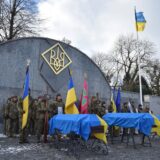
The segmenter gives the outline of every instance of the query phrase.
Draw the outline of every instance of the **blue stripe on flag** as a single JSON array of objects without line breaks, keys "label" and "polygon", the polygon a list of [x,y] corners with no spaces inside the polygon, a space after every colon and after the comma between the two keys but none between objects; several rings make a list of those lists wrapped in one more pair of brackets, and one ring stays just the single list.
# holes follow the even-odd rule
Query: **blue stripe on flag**
[{"label": "blue stripe on flag", "polygon": [[143,12],[136,12],[136,22],[144,22],[145,24],[146,21],[144,17]]},{"label": "blue stripe on flag", "polygon": [[22,99],[24,100],[26,96],[27,97],[28,96],[29,84],[29,71],[28,73],[27,71],[26,76],[24,87],[24,91]]},{"label": "blue stripe on flag", "polygon": [[68,88],[69,89],[73,88],[74,84],[73,86],[73,80],[71,76],[70,78]]}]

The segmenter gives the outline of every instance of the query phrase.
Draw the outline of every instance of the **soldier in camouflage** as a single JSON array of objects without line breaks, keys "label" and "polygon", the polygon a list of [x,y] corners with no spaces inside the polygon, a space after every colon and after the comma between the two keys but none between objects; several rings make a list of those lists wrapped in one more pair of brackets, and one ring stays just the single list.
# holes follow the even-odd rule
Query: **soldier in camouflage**
[{"label": "soldier in camouflage", "polygon": [[19,143],[28,143],[28,130],[29,126],[30,114],[28,114],[28,118],[26,126],[22,129],[22,119],[23,115],[25,112],[23,109],[23,101],[20,97],[18,100],[18,104],[17,107],[18,105],[19,117],[19,132],[20,136],[19,139]]},{"label": "soldier in camouflage", "polygon": [[36,132],[37,137],[37,141],[39,144],[41,136],[44,132],[45,119],[45,115],[48,110],[48,109],[46,105],[46,101],[43,97],[39,97],[38,100],[38,104],[36,112],[37,124],[36,129],[37,127],[37,134]]},{"label": "soldier in camouflage", "polygon": [[9,118],[9,106],[11,102],[11,100],[12,99],[8,98],[6,104],[4,105],[3,112],[4,116],[3,114],[4,120],[4,134],[8,136],[9,136],[9,121],[10,123]]},{"label": "soldier in camouflage", "polygon": [[126,101],[123,105],[122,110],[121,112],[126,113],[130,112],[129,111],[128,104]]},{"label": "soldier in camouflage", "polygon": [[56,107],[56,111],[55,109],[56,113],[56,114],[60,113],[64,114],[65,112],[65,105],[62,99],[61,94],[57,94],[56,97],[55,105]]},{"label": "soldier in camouflage", "polygon": [[55,115],[59,113],[57,112],[64,114],[65,112],[65,105],[60,94],[57,94],[56,97],[56,99],[52,102],[51,103],[49,106],[49,118],[53,117]]},{"label": "soldier in camouflage", "polygon": [[95,108],[96,97],[94,96],[92,96],[90,105],[89,106],[88,112],[91,114],[94,114]]},{"label": "soldier in camouflage", "polygon": [[36,128],[36,112],[38,104],[38,99],[34,99],[34,101],[33,99],[29,109],[30,117],[30,123],[29,127],[30,133],[31,135],[35,135],[36,133],[35,134]]},{"label": "soldier in camouflage", "polygon": [[17,101],[17,97],[15,96],[13,97],[11,97],[11,101],[8,103],[7,108],[6,115],[7,115],[9,119],[8,118],[8,123],[9,137],[13,137],[16,132],[17,128],[18,118],[18,114]]},{"label": "soldier in camouflage", "polygon": [[96,114],[101,117],[106,113],[106,110],[105,112],[106,108],[105,102],[101,102],[97,96],[97,98],[94,96],[92,96],[91,105],[90,103],[89,109],[89,113],[92,114]]}]

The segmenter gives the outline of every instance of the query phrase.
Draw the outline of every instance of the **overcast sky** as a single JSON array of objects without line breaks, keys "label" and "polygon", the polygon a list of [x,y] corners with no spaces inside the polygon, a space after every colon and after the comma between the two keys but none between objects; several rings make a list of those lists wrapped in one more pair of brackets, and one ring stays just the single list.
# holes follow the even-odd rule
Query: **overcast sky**
[{"label": "overcast sky", "polygon": [[40,0],[38,6],[39,10],[39,14],[41,18],[46,19],[43,25],[46,29],[42,32],[41,31],[41,36],[47,37],[59,40],[61,40],[65,37],[72,41],[72,45],[78,48],[84,52],[89,56],[92,56],[94,52],[103,52],[108,53],[113,47],[115,40],[122,34],[126,35],[132,33],[136,36],[135,26],[134,11],[134,7],[135,5],[138,11],[143,11],[145,18],[147,22],[146,27],[144,32],[139,32],[139,37],[147,39],[155,43],[156,47],[158,53],[160,53],[160,13],[160,0]]}]

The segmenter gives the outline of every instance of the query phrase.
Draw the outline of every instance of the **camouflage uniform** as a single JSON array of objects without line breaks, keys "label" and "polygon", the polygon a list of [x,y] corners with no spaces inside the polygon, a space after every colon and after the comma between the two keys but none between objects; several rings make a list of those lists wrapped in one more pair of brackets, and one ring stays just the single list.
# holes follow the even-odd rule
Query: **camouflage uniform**
[{"label": "camouflage uniform", "polygon": [[5,132],[8,137],[9,135],[9,129],[10,123],[9,125],[10,120],[9,119],[9,111],[10,99],[8,98],[7,102],[4,109],[5,125],[5,129],[6,131]]},{"label": "camouflage uniform", "polygon": [[61,99],[60,101],[56,100],[55,103],[56,108],[55,109],[55,114],[58,114],[58,107],[62,107],[62,111],[64,115],[65,109],[65,105],[63,101]]},{"label": "camouflage uniform", "polygon": [[150,113],[150,108],[146,106],[146,107],[143,108],[143,113]]},{"label": "camouflage uniform", "polygon": [[[123,113],[129,113],[128,103],[124,103],[121,111]],[[129,130],[128,128],[123,128],[123,132],[121,140],[121,142],[123,142],[124,136],[128,134]]]},{"label": "camouflage uniform", "polygon": [[101,117],[106,113],[105,108],[104,104],[103,106],[104,102],[103,103],[99,100],[98,100],[94,97],[92,97],[92,101],[90,106],[89,107],[89,113],[92,114],[96,114]]},{"label": "camouflage uniform", "polygon": [[20,140],[19,138],[19,143],[28,143],[28,138],[27,140],[28,136],[28,131],[29,123],[30,115],[28,111],[28,118],[26,126],[22,129],[22,118],[24,113],[23,108],[23,102],[21,98],[20,98],[18,102],[18,106],[19,116],[19,132],[20,138],[19,136]]},{"label": "camouflage uniform", "polygon": [[91,114],[95,114],[95,107],[96,97],[94,96],[92,96],[91,100],[91,104],[89,105],[88,112]]},{"label": "camouflage uniform", "polygon": [[62,99],[60,94],[57,94],[56,96],[56,100],[52,102],[49,106],[49,118],[53,117],[54,115],[58,114],[58,107],[61,107],[63,115],[65,112],[65,105]]},{"label": "camouflage uniform", "polygon": [[9,137],[13,137],[13,134],[16,133],[17,127],[18,117],[18,113],[17,102],[14,102],[13,99],[13,97],[9,103],[8,102],[6,114],[8,115],[9,119],[8,118],[8,123]]},{"label": "camouflage uniform", "polygon": [[36,114],[37,124],[36,125],[37,131],[36,135],[37,133],[37,138],[38,142],[40,142],[41,134],[43,134],[44,130],[45,118],[45,114],[48,110],[48,108],[47,108],[44,100],[40,100],[38,106],[37,107]]},{"label": "camouflage uniform", "polygon": [[30,134],[35,135],[36,127],[36,112],[38,104],[38,100],[36,99],[34,100],[33,100],[29,107],[30,119],[30,125],[29,126]]},{"label": "camouflage uniform", "polygon": [[114,110],[112,106],[112,104],[108,106],[108,113],[112,113]]},{"label": "camouflage uniform", "polygon": [[56,103],[56,101],[52,101],[49,105],[48,113],[50,113],[48,115],[49,119],[53,117],[53,116],[57,114]]},{"label": "camouflage uniform", "polygon": [[127,103],[124,103],[122,109],[121,113],[122,112],[123,113],[128,113],[129,112],[128,105]]},{"label": "camouflage uniform", "polygon": [[97,100],[95,103],[94,109],[95,109],[94,113],[101,117],[105,114],[105,108],[102,104],[101,101]]}]

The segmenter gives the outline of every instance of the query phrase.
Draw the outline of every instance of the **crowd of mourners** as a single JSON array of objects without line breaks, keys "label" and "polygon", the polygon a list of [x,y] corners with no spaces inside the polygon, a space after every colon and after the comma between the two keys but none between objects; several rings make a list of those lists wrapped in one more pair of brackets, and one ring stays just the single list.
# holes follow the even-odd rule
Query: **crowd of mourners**
[{"label": "crowd of mourners", "polygon": [[[38,144],[40,141],[41,143],[41,139],[43,132],[44,134],[45,121],[45,117],[47,112],[47,121],[49,121],[54,115],[58,114],[59,110],[60,107],[61,109],[61,113],[65,115],[65,105],[60,94],[57,94],[55,98],[56,99],[48,98],[50,97],[46,95],[33,99],[30,95],[29,98],[29,106],[28,119],[26,127],[22,129],[22,117],[25,112],[24,113],[23,106],[23,102],[21,97],[15,96],[9,98],[3,107],[4,127],[4,133],[9,137],[15,137],[18,133],[19,135],[19,143],[28,143],[28,135],[36,135]],[[92,96],[90,103],[88,107],[88,113],[92,114],[96,114],[101,117],[107,113],[108,112],[113,112],[113,106],[112,102],[107,108],[107,106],[105,102],[100,100],[98,96],[96,95],[97,96]],[[137,109],[132,102],[131,107],[133,108],[128,108],[128,103],[124,103],[122,107],[121,112],[132,112],[139,113],[146,112],[150,112],[150,110],[148,107],[142,108],[142,105],[139,105]],[[77,104],[78,108],[79,104]]]},{"label": "crowd of mourners", "polygon": [[[26,127],[22,129],[22,117],[25,112],[24,113],[23,106],[23,102],[21,97],[15,96],[10,97],[7,101],[3,107],[3,113],[4,129],[4,133],[9,137],[15,137],[18,133],[20,138],[19,143],[28,143],[28,135],[36,135],[37,139],[37,142],[41,142],[41,136],[44,132],[45,122],[45,117],[47,112],[47,118],[49,122],[50,118],[57,114],[58,114],[59,110],[60,107],[62,109],[60,110],[62,114],[65,114],[65,105],[62,99],[62,98],[61,94],[57,94],[55,98],[52,99],[48,97],[50,96],[44,95],[34,99],[30,96],[29,97],[29,106],[28,119]],[[90,104],[88,108],[88,113],[95,114],[96,114],[102,117],[106,112],[106,104],[100,100],[96,96],[92,96]],[[77,107],[80,105],[76,103]]]}]

